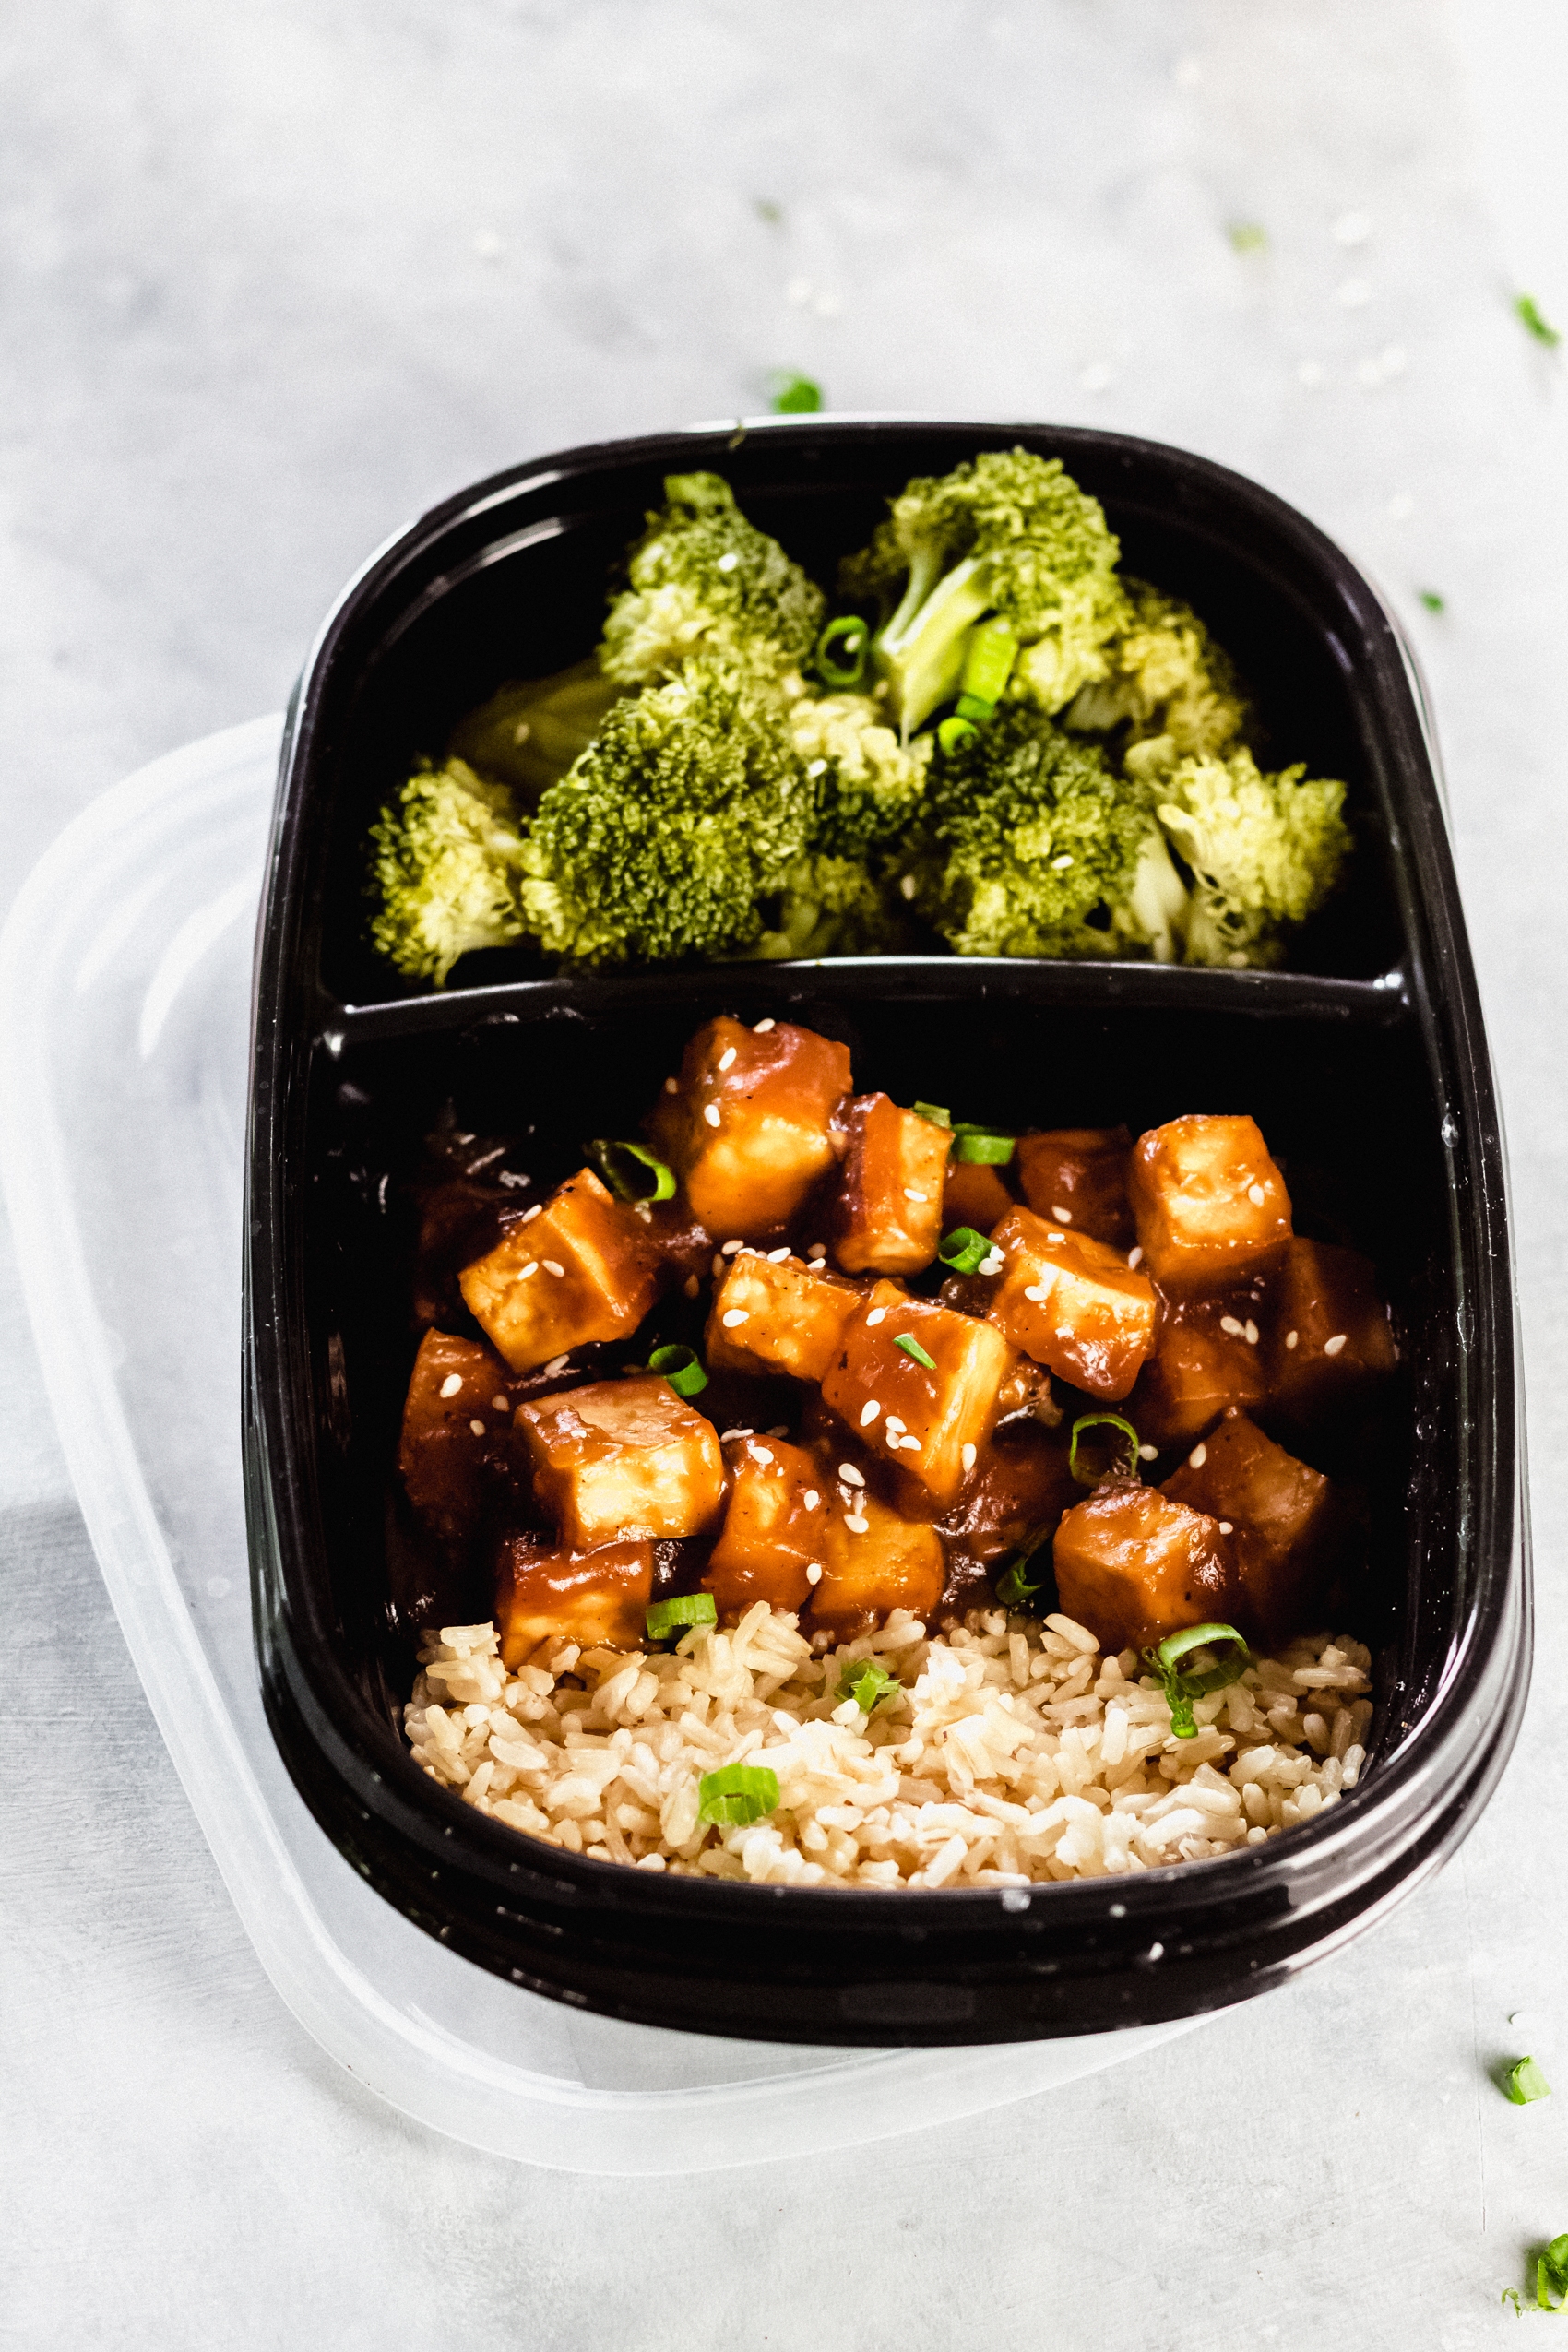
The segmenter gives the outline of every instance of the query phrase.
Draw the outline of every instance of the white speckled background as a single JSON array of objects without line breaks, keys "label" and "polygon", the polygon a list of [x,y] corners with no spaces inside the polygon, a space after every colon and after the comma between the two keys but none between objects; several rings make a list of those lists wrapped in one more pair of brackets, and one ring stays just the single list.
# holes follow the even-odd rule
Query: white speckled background
[{"label": "white speckled background", "polygon": [[[966,2125],[721,2181],[602,2183],[493,2162],[409,2125],[334,2067],[291,2022],[258,1970],[150,1722],[72,1504],[0,1243],[0,1538],[10,1641],[0,1827],[0,2335],[22,2346],[1050,2346],[1052,2352],[1224,2352],[1337,2322],[1360,2352],[1490,2342],[1526,2248],[1568,2226],[1568,2031],[1564,2031],[1562,1749],[1568,1260],[1560,996],[1565,383],[1508,308],[1521,280],[1568,316],[1568,239],[1557,148],[1568,45],[1539,6],[1464,0],[1453,20],[1419,0],[872,0],[750,9],[728,0],[63,0],[10,18],[0,63],[3,898],[65,817],[119,775],[171,745],[281,703],[321,609],[372,544],[432,498],[532,450],[758,406],[770,368],[804,366],[839,406],[1102,422],[1184,442],[1265,480],[1341,537],[1406,611],[1429,669],[1448,759],[1459,860],[1511,1128],[1534,1449],[1541,1661],[1527,1728],[1503,1789],[1456,1863],[1381,1930],[1298,1984],[1117,2071]],[[1515,2110],[1487,2070],[1527,2048],[1562,2082],[1557,2098]],[[1265,227],[1267,250],[1236,253],[1228,224]]]}]

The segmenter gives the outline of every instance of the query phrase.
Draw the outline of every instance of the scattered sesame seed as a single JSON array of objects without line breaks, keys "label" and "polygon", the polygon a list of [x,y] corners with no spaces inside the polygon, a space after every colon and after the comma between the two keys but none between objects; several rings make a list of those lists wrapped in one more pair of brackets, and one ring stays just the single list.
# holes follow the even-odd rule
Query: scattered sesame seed
[{"label": "scattered sesame seed", "polygon": [[874,1308],[868,1313],[865,1319],[867,1327],[875,1327],[885,1320],[888,1310],[885,1308]]},{"label": "scattered sesame seed", "polygon": [[1025,1299],[1035,1303],[1043,1303],[1049,1296],[1049,1289],[1047,1286],[1039,1285],[1026,1287],[1024,1293]]},{"label": "scattered sesame seed", "polygon": [[722,1276],[726,1270],[726,1261],[721,1253],[716,1253],[712,1261],[711,1271],[715,1277]]},{"label": "scattered sesame seed", "polygon": [[683,1294],[690,1300],[695,1300],[698,1297],[701,1288],[700,1277],[695,1273],[686,1277],[683,1287]]},{"label": "scattered sesame seed", "polygon": [[808,1584],[814,1586],[819,1583],[823,1574],[823,1567],[817,1563],[811,1563],[806,1570],[806,1577]]},{"label": "scattered sesame seed", "polygon": [[767,1262],[777,1265],[785,1262],[791,1253],[788,1245],[766,1253]]},{"label": "scattered sesame seed", "polygon": [[869,1399],[862,1408],[860,1417],[860,1425],[863,1428],[870,1427],[878,1418],[882,1410],[879,1401]]},{"label": "scattered sesame seed", "polygon": [[667,1077],[664,1083],[664,1090],[666,1094],[674,1095],[679,1091],[678,1079],[672,1075]]},{"label": "scattered sesame seed", "polygon": [[904,1197],[910,1202],[925,1204],[929,1197],[928,1194],[922,1190],[911,1187],[904,1187]]},{"label": "scattered sesame seed", "polygon": [[1206,1463],[1207,1456],[1206,1444],[1201,1443],[1191,1451],[1189,1457],[1189,1466],[1195,1469],[1200,1469]]},{"label": "scattered sesame seed", "polygon": [[647,1200],[636,1200],[632,1205],[634,1212],[644,1224],[652,1224],[652,1206]]},{"label": "scattered sesame seed", "polygon": [[773,1031],[776,1027],[776,1020],[770,1016],[763,1019],[754,1025],[754,1034],[767,1034]]},{"label": "scattered sesame seed", "polygon": [[1067,871],[1073,866],[1074,860],[1071,854],[1063,853],[1050,861],[1051,870],[1059,873]]},{"label": "scattered sesame seed", "polygon": [[862,1473],[851,1464],[842,1463],[838,1466],[838,1475],[843,1481],[851,1487],[863,1488],[865,1482]]},{"label": "scattered sesame seed", "polygon": [[741,558],[736,551],[730,550],[717,559],[716,569],[727,574],[737,568]]},{"label": "scattered sesame seed", "polygon": [[769,1428],[766,1434],[772,1438],[784,1439],[789,1435],[789,1424],[778,1424]]},{"label": "scattered sesame seed", "polygon": [[807,770],[808,777],[815,778],[826,772],[828,763],[826,758],[819,758],[808,763]]},{"label": "scattered sesame seed", "polygon": [[463,1384],[462,1375],[455,1372],[450,1374],[444,1380],[439,1392],[441,1398],[445,1399],[456,1396],[461,1391]]},{"label": "scattered sesame seed", "polygon": [[748,1311],[736,1308],[731,1308],[724,1313],[721,1318],[722,1327],[729,1329],[736,1328],[750,1319]]},{"label": "scattered sesame seed", "polygon": [[846,1514],[844,1519],[844,1524],[849,1530],[857,1535],[861,1535],[868,1531],[869,1522],[864,1516],[858,1514]]},{"label": "scattered sesame seed", "polygon": [[492,1400],[493,1409],[499,1414],[505,1414],[509,1409],[509,1400],[505,1394],[496,1394]]},{"label": "scattered sesame seed", "polygon": [[806,1490],[802,1497],[803,1507],[809,1511],[814,1511],[819,1507],[821,1499],[819,1491],[815,1489]]},{"label": "scattered sesame seed", "polygon": [[1244,1336],[1249,1345],[1257,1346],[1259,1339],[1259,1330],[1255,1322],[1249,1317],[1244,1327]]},{"label": "scattered sesame seed", "polygon": [[1229,1535],[1233,1532],[1233,1523],[1222,1520],[1218,1523],[1219,1530],[1223,1535]]},{"label": "scattered sesame seed", "polygon": [[775,1456],[769,1448],[754,1441],[750,1448],[752,1458],[755,1461],[766,1466],[771,1466],[775,1460]]},{"label": "scattered sesame seed", "polygon": [[916,879],[913,874],[908,873],[901,877],[898,886],[900,894],[906,901],[912,900],[916,894],[917,886]]},{"label": "scattered sesame seed", "polygon": [[482,1437],[486,1432],[486,1425],[482,1420],[477,1418],[470,1420],[469,1426],[472,1432],[476,1437]]},{"label": "scattered sesame seed", "polygon": [[1004,1253],[994,1247],[976,1270],[982,1276],[993,1277],[1001,1271],[1004,1263]]},{"label": "scattered sesame seed", "polygon": [[541,1261],[546,1271],[555,1278],[564,1278],[564,1268],[561,1263],[551,1259],[545,1259]]},{"label": "scattered sesame seed", "polygon": [[720,1116],[718,1105],[709,1102],[705,1108],[703,1115],[706,1123],[712,1128],[718,1128],[720,1123]]},{"label": "scattered sesame seed", "polygon": [[1141,1264],[1144,1254],[1143,1247],[1139,1245],[1134,1247],[1128,1254],[1127,1263],[1130,1269],[1134,1269]]},{"label": "scattered sesame seed", "polygon": [[741,1252],[745,1246],[742,1239],[735,1238],[725,1241],[720,1247],[720,1258],[732,1257]]},{"label": "scattered sesame seed", "polygon": [[1340,1334],[1328,1338],[1324,1344],[1324,1356],[1335,1357],[1343,1349],[1347,1343],[1348,1335]]},{"label": "scattered sesame seed", "polygon": [[733,1064],[737,1057],[738,1049],[731,1045],[720,1057],[717,1066],[719,1075],[726,1073]]},{"label": "scattered sesame seed", "polygon": [[539,1268],[538,1261],[534,1261],[528,1264],[519,1271],[518,1280],[524,1280],[529,1278],[538,1272]]},{"label": "scattered sesame seed", "polygon": [[569,1360],[569,1352],[563,1352],[552,1359],[543,1368],[547,1376],[556,1376],[565,1369]]},{"label": "scattered sesame seed", "polygon": [[1053,1206],[1051,1214],[1057,1223],[1063,1226],[1069,1226],[1073,1222],[1071,1210],[1060,1206]]},{"label": "scattered sesame seed", "polygon": [[966,1443],[961,1449],[961,1461],[963,1469],[967,1472],[974,1468],[977,1457],[977,1448],[973,1443]]},{"label": "scattered sesame seed", "polygon": [[1227,1314],[1220,1317],[1220,1329],[1229,1336],[1240,1336],[1243,1335],[1244,1327],[1241,1322],[1232,1315]]},{"label": "scattered sesame seed", "polygon": [[886,1417],[885,1427],[889,1434],[901,1433],[906,1430],[907,1424],[902,1418],[895,1414],[891,1414]]},{"label": "scattered sesame seed", "polygon": [[1065,1237],[1060,1232],[1054,1231],[1048,1231],[1046,1237],[1046,1243],[1050,1246],[1062,1246]]},{"label": "scattered sesame seed", "polygon": [[1287,1350],[1293,1350],[1299,1346],[1299,1332],[1293,1329],[1287,1334],[1285,1343]]},{"label": "scattered sesame seed", "polygon": [[752,1438],[754,1432],[749,1428],[734,1428],[721,1432],[721,1443]]},{"label": "scattered sesame seed", "polygon": [[1158,1448],[1152,1444],[1143,1443],[1138,1448],[1139,1458],[1147,1461],[1156,1459],[1158,1455]]},{"label": "scattered sesame seed", "polygon": [[542,1204],[536,1203],[528,1209],[520,1220],[521,1224],[526,1225],[531,1222],[542,1213]]},{"label": "scattered sesame seed", "polygon": [[1259,1182],[1253,1182],[1248,1188],[1248,1197],[1253,1206],[1262,1207],[1265,1204],[1266,1196],[1264,1186]]},{"label": "scattered sesame seed", "polygon": [[921,1449],[921,1442],[917,1438],[911,1435],[906,1435],[900,1439],[900,1445],[903,1450],[909,1450],[919,1453]]}]

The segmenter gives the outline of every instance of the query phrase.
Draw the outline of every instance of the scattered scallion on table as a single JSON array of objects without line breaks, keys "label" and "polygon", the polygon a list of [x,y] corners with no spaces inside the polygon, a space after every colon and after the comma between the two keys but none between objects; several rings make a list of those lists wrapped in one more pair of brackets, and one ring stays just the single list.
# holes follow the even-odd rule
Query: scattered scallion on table
[{"label": "scattered scallion on table", "polygon": [[771,1768],[741,1764],[725,1766],[703,1776],[699,1783],[699,1823],[704,1825],[723,1826],[748,1825],[778,1808],[779,1797],[778,1780]]},{"label": "scattered scallion on table", "polygon": [[1529,2104],[1550,2096],[1550,2088],[1538,2061],[1530,2055],[1518,2060],[1507,2070],[1504,2085],[1505,2094],[1512,2103],[1522,2105]]},{"label": "scattered scallion on table", "polygon": [[687,1398],[699,1394],[708,1385],[708,1374],[694,1350],[683,1344],[672,1343],[656,1348],[648,1360],[648,1370],[664,1377],[678,1395]]},{"label": "scattered scallion on table", "polygon": [[1543,315],[1534,297],[1523,292],[1515,300],[1515,307],[1516,315],[1532,337],[1548,349],[1555,349],[1562,343],[1562,335]]},{"label": "scattered scallion on table", "polygon": [[1446,601],[1442,594],[1432,589],[1419,590],[1419,599],[1424,609],[1434,614],[1441,614],[1446,611]]},{"label": "scattered scallion on table", "polygon": [[650,1604],[646,1614],[647,1633],[651,1640],[661,1641],[694,1626],[716,1624],[718,1616],[716,1601],[712,1593],[703,1591],[686,1595],[677,1596]]},{"label": "scattered scallion on table", "polygon": [[1227,229],[1228,239],[1233,250],[1239,254],[1266,251],[1269,242],[1267,232],[1261,223],[1254,220],[1237,220],[1230,222]]},{"label": "scattered scallion on table", "polygon": [[814,380],[798,372],[779,372],[773,379],[770,404],[773,412],[778,414],[815,413],[824,410],[823,388]]}]

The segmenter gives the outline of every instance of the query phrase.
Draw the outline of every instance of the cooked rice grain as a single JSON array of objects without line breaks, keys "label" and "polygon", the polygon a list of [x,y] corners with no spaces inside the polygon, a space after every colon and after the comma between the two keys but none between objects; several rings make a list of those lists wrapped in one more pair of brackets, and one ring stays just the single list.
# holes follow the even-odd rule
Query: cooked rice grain
[{"label": "cooked rice grain", "polygon": [[[798,1885],[1012,1885],[1114,1874],[1225,1854],[1306,1821],[1358,1780],[1372,1714],[1367,1648],[1346,1636],[1314,1635],[1253,1664],[1240,1682],[1195,1703],[1196,1738],[1174,1738],[1167,1701],[1133,1650],[1103,1657],[1086,1630],[1062,1615],[1031,1624],[994,1610],[970,1611],[962,1628],[928,1641],[921,1621],[897,1610],[877,1633],[815,1655],[792,1618],[758,1602],[733,1629],[693,1628],[671,1651],[629,1653],[564,1645],[511,1675],[499,1661],[493,1624],[445,1628],[425,1637],[405,1729],[422,1768],[485,1813],[555,1845],[642,1868]],[[698,1781],[719,1765],[744,1761],[771,1767],[780,1784],[778,1811],[750,1826],[700,1827]],[[877,1657],[902,1681],[868,1717],[837,1690],[846,1665]]]}]

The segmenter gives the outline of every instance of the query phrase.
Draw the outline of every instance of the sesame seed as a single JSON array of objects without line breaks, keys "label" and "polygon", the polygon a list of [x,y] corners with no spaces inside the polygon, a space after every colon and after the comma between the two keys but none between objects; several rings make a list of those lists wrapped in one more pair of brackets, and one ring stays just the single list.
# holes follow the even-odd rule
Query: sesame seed
[{"label": "sesame seed", "polygon": [[1227,1536],[1233,1532],[1233,1523],[1222,1520],[1218,1523],[1220,1533]]},{"label": "sesame seed", "polygon": [[826,758],[818,758],[809,763],[806,771],[809,777],[815,778],[826,772],[828,763]]},{"label": "sesame seed", "polygon": [[719,1075],[726,1073],[733,1064],[737,1058],[738,1048],[731,1045],[720,1057],[717,1066]]},{"label": "sesame seed", "polygon": [[722,1254],[717,1253],[712,1261],[711,1269],[712,1275],[716,1277],[722,1276],[726,1270],[726,1262]]},{"label": "sesame seed", "polygon": [[1049,1296],[1049,1289],[1045,1285],[1027,1287],[1023,1294],[1026,1300],[1035,1303],[1043,1303]]},{"label": "sesame seed", "polygon": [[814,1586],[819,1583],[824,1573],[821,1565],[817,1563],[811,1563],[806,1570],[806,1577],[808,1584]]},{"label": "sesame seed", "polygon": [[1255,1182],[1248,1187],[1248,1197],[1253,1206],[1261,1207],[1265,1205],[1266,1196],[1264,1185]]},{"label": "sesame seed", "polygon": [[803,1507],[809,1511],[814,1511],[819,1507],[821,1499],[819,1491],[815,1489],[806,1490],[802,1497]]},{"label": "sesame seed", "polygon": [[862,1473],[851,1464],[842,1463],[838,1466],[838,1476],[848,1485],[858,1488],[863,1488],[865,1482]]},{"label": "sesame seed", "polygon": [[1051,870],[1059,873],[1068,871],[1074,863],[1073,855],[1064,853],[1051,861]]},{"label": "sesame seed", "polygon": [[999,1249],[992,1249],[977,1269],[978,1273],[983,1276],[993,1277],[1001,1271],[1004,1263],[1004,1253]]},{"label": "sesame seed", "polygon": [[915,875],[908,873],[901,878],[898,885],[900,894],[906,901],[912,900],[916,894],[917,885]]},{"label": "sesame seed", "polygon": [[775,1456],[770,1449],[754,1441],[750,1448],[752,1458],[755,1461],[766,1466],[771,1466],[775,1460]]},{"label": "sesame seed", "polygon": [[906,1435],[899,1440],[901,1449],[913,1451],[919,1453],[921,1449],[921,1442],[917,1438],[910,1435]]},{"label": "sesame seed", "polygon": [[541,1261],[546,1271],[555,1278],[564,1278],[564,1268],[560,1262],[550,1259],[545,1259]]},{"label": "sesame seed", "polygon": [[719,571],[727,574],[737,568],[741,558],[736,551],[728,551],[717,559],[716,568]]},{"label": "sesame seed", "polygon": [[1189,1466],[1195,1469],[1200,1469],[1205,1464],[1207,1457],[1206,1445],[1201,1442],[1192,1452],[1189,1456]]},{"label": "sesame seed", "polygon": [[1048,1231],[1046,1237],[1046,1245],[1051,1246],[1062,1246],[1066,1237],[1060,1232]]},{"label": "sesame seed", "polygon": [[673,1095],[679,1091],[678,1079],[672,1075],[667,1077],[664,1083],[664,1093]]},{"label": "sesame seed", "polygon": [[509,1408],[509,1400],[505,1394],[496,1394],[492,1400],[493,1409],[499,1414],[505,1414]]},{"label": "sesame seed", "polygon": [[770,1016],[763,1019],[754,1025],[754,1033],[761,1035],[772,1032],[776,1027],[776,1020]]},{"label": "sesame seed", "polygon": [[1285,1346],[1288,1351],[1296,1349],[1299,1344],[1299,1332],[1293,1329],[1286,1335]]},{"label": "sesame seed", "polygon": [[683,1287],[683,1294],[690,1300],[695,1300],[699,1295],[701,1285],[699,1277],[694,1273],[686,1277]]},{"label": "sesame seed", "polygon": [[482,1420],[476,1418],[470,1420],[469,1425],[471,1432],[477,1437],[482,1437],[486,1432],[486,1425]]},{"label": "sesame seed", "polygon": [[1335,1357],[1343,1349],[1347,1343],[1348,1335],[1340,1334],[1328,1338],[1324,1344],[1324,1356]]},{"label": "sesame seed", "polygon": [[539,1268],[538,1261],[529,1263],[520,1269],[518,1279],[523,1280],[529,1278],[538,1272]]},{"label": "sesame seed", "polygon": [[865,1319],[867,1327],[875,1327],[885,1320],[888,1310],[885,1308],[874,1308],[868,1313]]},{"label": "sesame seed", "polygon": [[901,1417],[891,1414],[886,1417],[885,1429],[889,1434],[901,1433],[906,1430],[907,1424]]},{"label": "sesame seed", "polygon": [[709,1102],[705,1108],[703,1115],[706,1123],[712,1128],[718,1128],[720,1123],[720,1116],[718,1105]]},{"label": "sesame seed", "polygon": [[1051,1213],[1056,1222],[1063,1226],[1072,1225],[1072,1214],[1070,1210],[1061,1206],[1053,1206]]},{"label": "sesame seed", "polygon": [[551,1360],[543,1368],[546,1376],[556,1376],[566,1368],[569,1359],[569,1352],[563,1352]]},{"label": "sesame seed", "polygon": [[1227,1314],[1220,1317],[1220,1329],[1229,1336],[1240,1336],[1243,1335],[1244,1327],[1241,1322],[1232,1315]]},{"label": "sesame seed", "polygon": [[1259,1339],[1259,1330],[1255,1322],[1249,1318],[1244,1325],[1244,1336],[1249,1345],[1257,1346]]},{"label": "sesame seed", "polygon": [[911,1187],[904,1187],[904,1196],[908,1201],[923,1204],[928,1200],[929,1196],[925,1191]]},{"label": "sesame seed", "polygon": [[734,1428],[721,1432],[721,1443],[728,1443],[733,1440],[750,1439],[754,1433],[750,1428]]},{"label": "sesame seed", "polygon": [[777,1265],[785,1262],[791,1253],[789,1247],[786,1245],[766,1253],[767,1262]]},{"label": "sesame seed", "polygon": [[862,1408],[860,1418],[860,1425],[863,1428],[870,1427],[878,1418],[882,1409],[879,1402],[875,1400],[869,1400]]},{"label": "sesame seed", "polygon": [[857,1514],[846,1514],[844,1519],[844,1524],[849,1530],[858,1536],[868,1531],[869,1522],[864,1516]]},{"label": "sesame seed", "polygon": [[720,1247],[720,1258],[732,1257],[741,1252],[745,1246],[742,1239],[735,1238],[725,1241]]},{"label": "sesame seed", "polygon": [[1158,1448],[1152,1444],[1143,1443],[1138,1448],[1139,1458],[1147,1461],[1156,1459],[1158,1455]]},{"label": "sesame seed", "polygon": [[462,1376],[455,1372],[448,1375],[443,1382],[439,1393],[442,1399],[452,1397],[459,1393],[463,1385]]},{"label": "sesame seed", "polygon": [[722,1327],[729,1329],[736,1328],[749,1320],[749,1312],[737,1308],[731,1308],[724,1313],[721,1318]]},{"label": "sesame seed", "polygon": [[1134,1247],[1128,1254],[1127,1263],[1130,1269],[1134,1269],[1141,1264],[1144,1254],[1143,1247],[1139,1245]]},{"label": "sesame seed", "polygon": [[977,1446],[972,1443],[966,1443],[961,1449],[962,1468],[967,1472],[974,1468],[977,1457]]},{"label": "sesame seed", "polygon": [[530,1223],[542,1213],[542,1204],[536,1203],[525,1212],[520,1223],[524,1225]]}]

